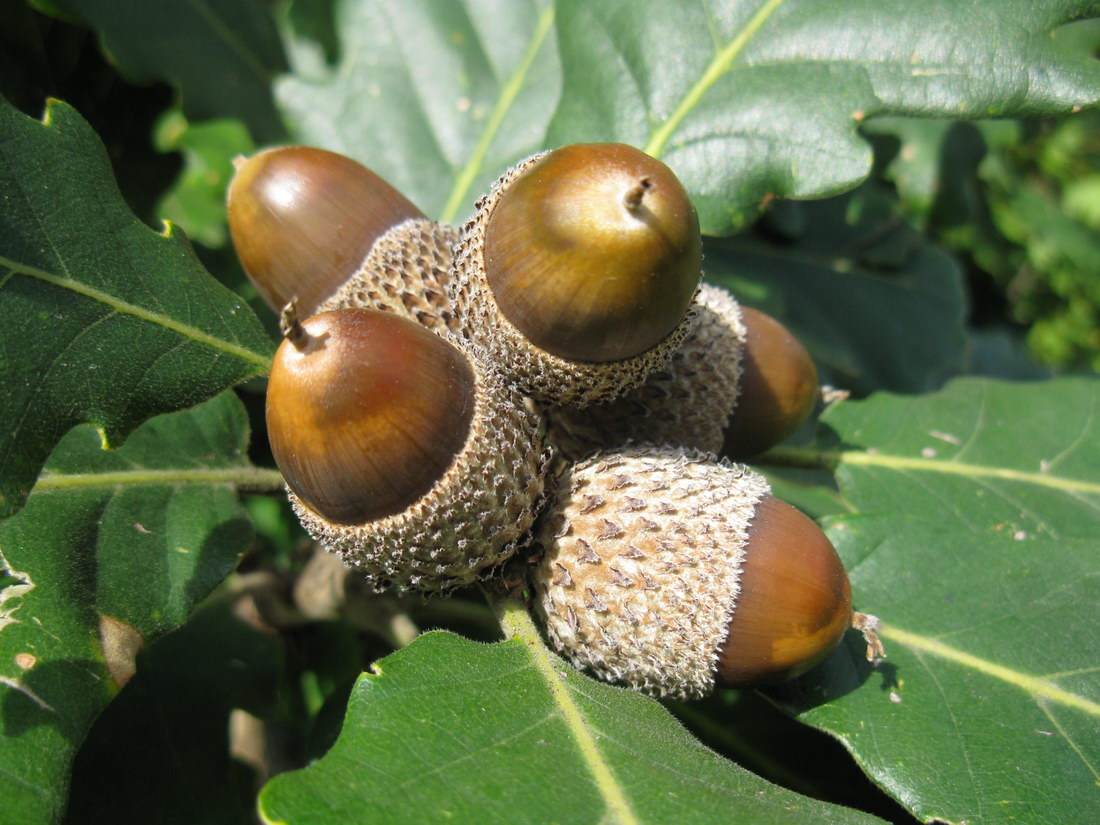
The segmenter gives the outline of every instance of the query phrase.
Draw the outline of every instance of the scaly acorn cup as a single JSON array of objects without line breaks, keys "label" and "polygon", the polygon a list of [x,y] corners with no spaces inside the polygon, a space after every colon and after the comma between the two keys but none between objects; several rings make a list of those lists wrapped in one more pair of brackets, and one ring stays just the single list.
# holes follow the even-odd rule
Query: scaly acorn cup
[{"label": "scaly acorn cup", "polygon": [[374,307],[406,315],[440,331],[452,325],[446,289],[456,231],[427,219],[414,205],[379,176],[350,158],[313,147],[287,146],[262,151],[247,159],[240,159],[227,196],[230,232],[242,266],[265,300],[277,312],[293,299],[304,318],[325,310],[351,306]]},{"label": "scaly acorn cup", "polygon": [[629,443],[664,444],[717,453],[722,447],[726,426],[738,402],[742,356],[746,333],[739,304],[727,290],[705,282],[699,289],[696,315],[683,342],[672,354],[667,364],[649,375],[644,382],[616,400],[581,408],[554,405],[545,410],[548,437],[557,449],[570,458],[579,459],[595,451],[621,447]]},{"label": "scaly acorn cup", "polygon": [[667,444],[746,459],[776,445],[796,430],[811,413],[819,393],[816,369],[806,350],[782,324],[757,310],[741,306],[727,290],[704,282],[698,292],[696,316],[686,336],[664,367],[651,373],[643,383],[614,401],[582,408],[552,406],[545,409],[549,440],[565,455],[577,459],[596,451],[636,443]]},{"label": "scaly acorn cup", "polygon": [[335,293],[321,304],[319,311],[356,307],[378,308],[406,316],[439,333],[458,332],[459,325],[452,311],[447,289],[453,258],[453,247],[459,232],[450,226],[425,219],[411,219],[389,230],[375,242],[363,263]]},{"label": "scaly acorn cup", "polygon": [[869,658],[884,655],[875,632],[877,619],[852,611],[849,581],[832,545],[810,518],[771,496],[768,482],[745,466],[715,461],[709,454],[666,448],[639,447],[601,454],[574,466],[562,479],[556,497],[536,531],[544,553],[535,574],[536,601],[553,645],[576,665],[606,679],[655,695],[694,698],[709,694],[716,685],[744,686],[774,683],[800,675],[819,663],[835,648],[848,628],[857,626],[867,638]]},{"label": "scaly acorn cup", "polygon": [[450,295],[466,336],[484,347],[492,359],[525,393],[542,402],[582,406],[616,397],[662,365],[687,333],[701,266],[701,242],[698,219],[686,191],[668,167],[638,150],[622,144],[576,144],[531,157],[504,173],[463,229],[457,246]]},{"label": "scaly acorn cup", "polygon": [[267,422],[272,451],[285,478],[294,510],[312,537],[366,575],[374,589],[396,588],[440,591],[471,583],[508,558],[527,538],[543,493],[547,455],[541,444],[537,420],[525,410],[521,398],[479,360],[435,333],[396,313],[349,307],[320,314],[300,324],[291,317],[286,324],[287,334],[273,361],[267,396]]}]

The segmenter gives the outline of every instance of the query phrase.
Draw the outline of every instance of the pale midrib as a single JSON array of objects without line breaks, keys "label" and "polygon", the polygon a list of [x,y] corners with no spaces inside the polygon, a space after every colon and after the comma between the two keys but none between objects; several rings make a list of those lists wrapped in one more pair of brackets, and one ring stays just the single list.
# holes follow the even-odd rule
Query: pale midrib
[{"label": "pale midrib", "polygon": [[222,468],[210,469],[138,470],[80,474],[44,474],[38,480],[32,492],[83,488],[152,485],[202,484],[229,484],[254,490],[278,490],[283,488],[283,476],[276,470],[257,468]]},{"label": "pale midrib", "polygon": [[522,88],[528,73],[551,27],[554,17],[554,5],[550,4],[541,14],[534,33],[520,62],[502,89],[494,108],[470,157],[458,176],[440,217],[442,223],[452,222],[481,170],[486,156],[493,140],[499,131],[505,117]]},{"label": "pale midrib", "polygon": [[885,638],[899,643],[909,648],[919,650],[974,670],[1019,688],[1032,696],[1055,702],[1084,712],[1092,716],[1100,717],[1100,704],[1062,689],[1040,678],[1021,673],[957,649],[932,638],[907,631],[892,625],[884,624],[880,629],[880,634]]},{"label": "pale midrib", "polygon": [[16,273],[36,278],[100,302],[110,307],[117,312],[135,317],[170,330],[190,339],[257,365],[266,373],[270,367],[270,360],[265,356],[240,346],[215,337],[196,328],[121,300],[77,281],[18,264],[6,258],[0,257],[0,263],[11,268]]},{"label": "pale midrib", "polygon": [[978,478],[994,478],[1046,487],[1069,492],[1100,494],[1100,483],[1071,479],[1039,472],[1031,472],[950,461],[896,456],[875,452],[847,451],[838,454],[839,463],[860,466],[875,466],[898,470],[912,470],[924,472],[933,472]]},{"label": "pale midrib", "polygon": [[509,600],[495,605],[505,637],[515,637],[527,645],[538,671],[549,687],[551,694],[591,773],[602,796],[608,807],[607,816],[600,820],[607,825],[640,825],[640,820],[631,807],[623,791],[590,731],[581,712],[568,690],[526,609],[518,602]]},{"label": "pale midrib", "polygon": [[714,58],[671,115],[651,136],[644,149],[647,154],[659,158],[662,154],[667,142],[683,120],[698,104],[703,96],[729,68],[747,44],[784,0],[767,0],[754,14],[745,26]]}]

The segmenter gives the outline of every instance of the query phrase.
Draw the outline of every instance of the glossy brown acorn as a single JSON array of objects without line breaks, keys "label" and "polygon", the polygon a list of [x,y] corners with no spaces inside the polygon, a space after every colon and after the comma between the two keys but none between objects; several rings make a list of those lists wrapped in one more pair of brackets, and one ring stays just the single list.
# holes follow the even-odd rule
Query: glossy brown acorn
[{"label": "glossy brown acorn", "polygon": [[589,362],[621,361],[649,349],[666,337],[684,317],[700,279],[701,241],[695,209],[681,183],[663,163],[628,145],[613,144],[571,144],[548,153],[510,184],[495,207],[485,230],[485,273],[502,314],[536,346],[565,359]]},{"label": "glossy brown acorn", "polygon": [[323,313],[310,319],[280,345],[272,365],[267,398],[268,433],[275,459],[290,489],[313,511],[335,524],[360,524],[399,512],[427,493],[444,473],[466,441],[474,411],[474,377],[465,354],[439,336],[398,315],[367,309],[347,309]]},{"label": "glossy brown acorn", "polygon": [[719,650],[718,675],[720,682],[731,686],[771,684],[799,676],[818,664],[836,647],[853,620],[849,579],[831,542],[812,520],[787,503],[768,495],[756,504],[741,567],[740,589],[726,638]]},{"label": "glossy brown acorn", "polygon": [[228,217],[231,236],[242,266],[267,303],[278,312],[294,297],[301,317],[309,316],[355,272],[377,239],[389,229],[411,218],[424,218],[421,212],[392,186],[370,170],[348,157],[316,148],[289,146],[262,151],[240,163],[228,190]]},{"label": "glossy brown acorn", "polygon": [[737,407],[726,427],[723,452],[734,458],[746,458],[763,452],[791,435],[808,417],[813,410],[819,392],[816,368],[806,349],[785,326],[772,317],[752,308],[742,307],[742,315],[746,336],[742,358]]},{"label": "glossy brown acorn", "polygon": [[620,144],[577,144],[530,157],[508,170],[494,185],[460,235],[448,289],[454,313],[465,337],[477,343],[497,367],[524,393],[542,403],[581,407],[614,399],[662,366],[687,333],[700,274],[701,248],[698,219],[685,190],[668,167],[636,149]]},{"label": "glossy brown acorn", "polygon": [[274,359],[268,387],[267,421],[272,450],[287,483],[290,503],[309,536],[353,566],[375,590],[394,588],[438,592],[473,583],[507,560],[526,540],[543,496],[547,459],[536,416],[523,405],[523,399],[482,361],[471,356],[454,341],[396,312],[351,307],[324,312],[300,324],[293,317],[293,303],[283,315],[285,339]]}]

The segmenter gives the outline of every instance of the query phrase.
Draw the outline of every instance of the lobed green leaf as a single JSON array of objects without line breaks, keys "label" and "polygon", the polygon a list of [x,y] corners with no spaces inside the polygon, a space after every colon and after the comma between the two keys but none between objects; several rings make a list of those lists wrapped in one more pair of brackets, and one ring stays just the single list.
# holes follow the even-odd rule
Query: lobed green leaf
[{"label": "lobed green leaf", "polygon": [[841,442],[826,456],[837,464],[839,488],[854,513],[829,519],[829,533],[850,570],[856,607],[881,616],[889,659],[869,684],[859,684],[844,657],[830,659],[822,673],[777,692],[775,697],[810,722],[838,735],[873,778],[921,818],[977,823],[1086,821],[1095,807],[1100,761],[1100,618],[1094,608],[1100,596],[1100,560],[1095,551],[1100,530],[1100,488],[1095,457],[1100,453],[1100,380],[1065,378],[1020,385],[979,379],[957,379],[939,393],[917,399],[883,395],[837,405],[824,414],[821,425]]},{"label": "lobed green leaf", "polygon": [[858,0],[825,4],[804,0],[683,4],[654,0],[609,0],[600,3],[560,0],[557,16],[564,72],[562,99],[547,136],[551,145],[584,140],[614,140],[635,144],[668,163],[684,182],[697,204],[704,232],[723,235],[747,223],[771,197],[818,198],[851,188],[870,173],[871,151],[855,128],[869,117],[900,114],[925,117],[1035,116],[1091,104],[1100,98],[1100,64],[1050,36],[1057,26],[1096,12],[1093,2],[1065,0],[962,0],[915,4],[899,0]]},{"label": "lobed green leaf", "polygon": [[70,107],[53,101],[43,122],[28,118],[0,98],[0,362],[5,390],[0,400],[0,518],[19,508],[46,457],[62,434],[83,421],[96,425],[106,446],[118,444],[137,424],[154,415],[194,404],[267,369],[273,344],[252,312],[204,270],[186,241],[169,227],[161,236],[138,221],[119,196],[104,149],[86,122]]},{"label": "lobed green leaf", "polygon": [[877,823],[877,818],[811,800],[767,783],[704,748],[654,700],[586,678],[546,650],[528,620],[526,633],[497,644],[485,646],[442,631],[425,634],[405,649],[382,660],[354,688],[341,736],[326,756],[308,768],[276,777],[261,791],[260,814],[270,823],[436,823],[442,821],[494,823],[640,823],[644,822]]}]

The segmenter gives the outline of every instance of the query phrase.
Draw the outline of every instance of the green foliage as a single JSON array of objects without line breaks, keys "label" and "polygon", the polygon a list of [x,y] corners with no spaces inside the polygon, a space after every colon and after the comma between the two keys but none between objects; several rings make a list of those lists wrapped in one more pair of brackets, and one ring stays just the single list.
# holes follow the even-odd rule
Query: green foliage
[{"label": "green foliage", "polygon": [[4,336],[0,352],[6,378],[0,413],[6,425],[0,437],[0,514],[9,514],[19,507],[50,449],[75,424],[91,422],[101,430],[105,444],[113,445],[149,416],[193,404],[266,369],[272,346],[255,316],[201,267],[189,246],[170,226],[160,235],[139,222],[124,203],[113,180],[107,156],[86,123],[68,105],[52,103],[43,122],[31,120],[0,99],[0,126],[3,130],[0,171],[0,263],[3,267],[3,298],[0,315]]},{"label": "green foliage", "polygon": [[[612,821],[726,823],[732,820],[765,823],[873,823],[881,820],[817,803],[772,786],[701,746],[659,706],[637,695],[587,679],[545,649],[526,615],[515,621],[514,638],[489,647],[443,633],[426,633],[405,649],[382,660],[356,683],[340,739],[323,759],[304,771],[279,777],[267,786],[259,802],[264,821],[314,823],[489,821],[523,823]],[[446,771],[425,770],[427,765],[448,765]],[[366,764],[368,773],[349,782]]]},{"label": "green foliage", "polygon": [[[1095,25],[1059,26],[1098,11],[1086,0],[965,0],[958,2],[759,0],[682,4],[668,0],[235,3],[51,0],[2,12],[17,30],[67,48],[0,65],[0,224],[0,662],[0,763],[7,778],[4,823],[189,822],[269,822],[807,822],[1084,822],[1095,807],[1100,716],[1097,531],[1100,382],[1093,375],[1037,381],[1008,325],[1026,324],[1030,347],[1052,363],[1085,366],[1096,352],[1100,226]],[[284,501],[266,443],[258,382],[273,350],[272,318],[256,318],[227,241],[222,203],[233,156],[289,136],[363,160],[436,218],[459,222],[505,167],[533,151],[567,141],[618,140],[644,147],[673,166],[697,203],[706,232],[706,276],[786,322],[810,348],[827,383],[853,392],[756,463],[778,492],[823,522],[850,570],[857,608],[882,616],[889,661],[873,671],[855,637],[806,677],[760,694],[722,692],[707,702],[668,705],[693,731],[681,728],[658,703],[578,674],[548,650],[521,604],[506,602],[495,617],[478,592],[425,602],[366,593],[327,553],[312,556]],[[153,179],[122,144],[105,146],[75,108],[40,96],[66,94],[79,44],[93,77],[171,84],[162,105],[139,114],[150,152],[181,153],[179,177]],[[122,193],[156,191],[157,218],[179,222],[156,232]],[[1000,284],[1002,306],[973,287]],[[90,109],[107,91],[80,90]],[[77,26],[89,26],[112,66]]]},{"label": "green foliage", "polygon": [[1034,134],[1006,146],[994,148],[978,169],[988,188],[990,218],[1005,240],[1000,245],[978,244],[974,255],[996,279],[1011,302],[1013,320],[1029,325],[1028,344],[1041,361],[1060,367],[1089,367],[1100,370],[1100,214],[1100,119],[1095,111],[1087,111],[1057,122],[1047,123]]},{"label": "green foliage", "polygon": [[5,809],[11,822],[52,822],[64,808],[70,762],[96,716],[116,694],[140,645],[185,622],[193,607],[229,574],[250,542],[252,528],[237,500],[237,488],[263,482],[267,474],[250,467],[244,455],[248,431],[242,408],[233,394],[223,394],[199,407],[151,419],[136,430],[122,448],[104,453],[97,431],[88,424],[71,430],[54,449],[23,512],[0,523],[0,566],[7,580],[0,591],[0,668],[0,707],[5,735],[0,740],[0,754],[6,775],[28,791],[9,800]]}]

